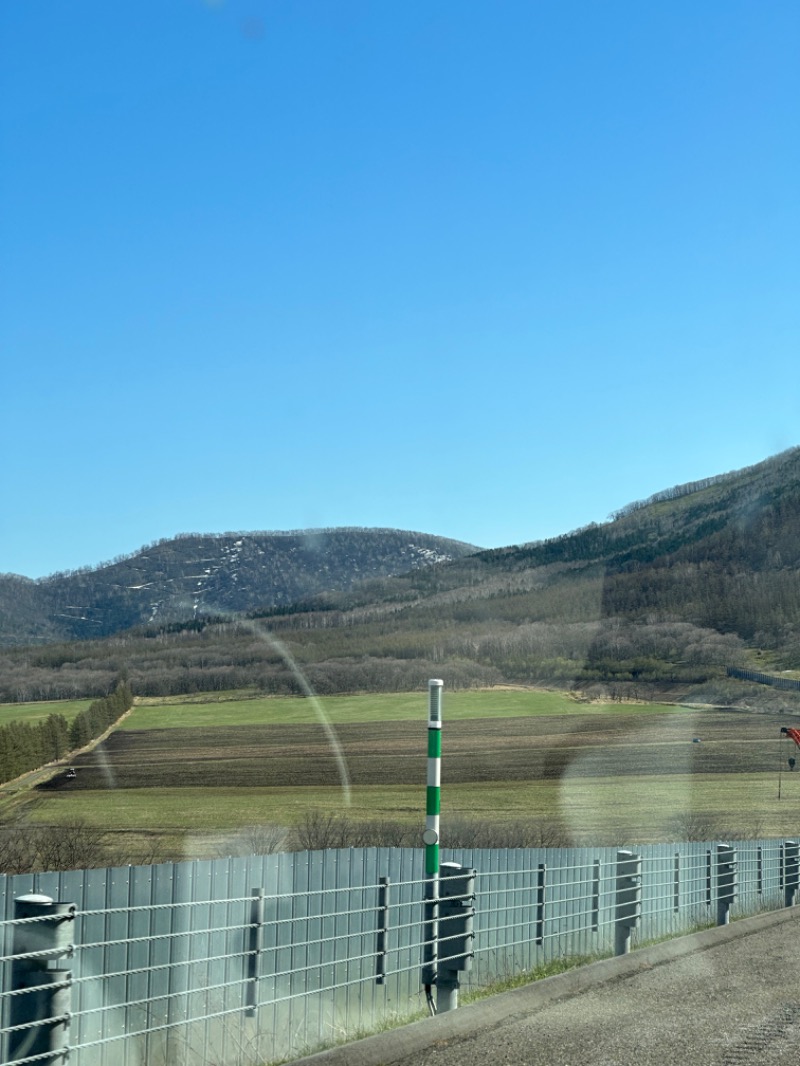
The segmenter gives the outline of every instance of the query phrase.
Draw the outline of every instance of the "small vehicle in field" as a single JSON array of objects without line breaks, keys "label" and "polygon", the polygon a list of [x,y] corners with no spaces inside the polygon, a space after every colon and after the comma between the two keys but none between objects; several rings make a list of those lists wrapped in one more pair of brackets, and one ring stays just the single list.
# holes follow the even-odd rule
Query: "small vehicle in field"
[{"label": "small vehicle in field", "polygon": [[70,779],[76,779],[76,770],[73,768],[69,768],[65,774],[65,778],[69,780]]}]

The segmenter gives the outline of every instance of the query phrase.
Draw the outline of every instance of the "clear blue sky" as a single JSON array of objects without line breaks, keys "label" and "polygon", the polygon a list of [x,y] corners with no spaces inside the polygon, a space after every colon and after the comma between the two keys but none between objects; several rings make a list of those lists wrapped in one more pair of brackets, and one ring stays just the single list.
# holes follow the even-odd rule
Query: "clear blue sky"
[{"label": "clear blue sky", "polygon": [[368,0],[4,0],[0,8],[0,571],[36,576],[102,561],[173,534],[349,525],[405,527],[496,547],[563,533],[666,487],[748,465],[799,442],[800,268],[800,5],[794,0]]}]

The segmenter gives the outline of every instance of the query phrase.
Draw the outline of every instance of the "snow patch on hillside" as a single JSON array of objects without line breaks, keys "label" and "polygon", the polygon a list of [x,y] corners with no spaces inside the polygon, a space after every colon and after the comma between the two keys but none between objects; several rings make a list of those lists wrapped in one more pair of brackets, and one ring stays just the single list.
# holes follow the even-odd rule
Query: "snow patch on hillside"
[{"label": "snow patch on hillside", "polygon": [[431,548],[426,548],[413,544],[408,545],[409,550],[415,554],[417,558],[414,564],[415,567],[432,565],[451,561],[453,557],[449,555],[435,550]]}]

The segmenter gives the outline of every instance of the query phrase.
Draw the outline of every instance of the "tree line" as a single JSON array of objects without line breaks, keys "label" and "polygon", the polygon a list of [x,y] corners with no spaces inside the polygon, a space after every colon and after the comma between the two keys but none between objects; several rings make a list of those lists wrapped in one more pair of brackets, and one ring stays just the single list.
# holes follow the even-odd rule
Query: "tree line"
[{"label": "tree line", "polygon": [[[108,831],[77,817],[57,825],[32,825],[19,822],[0,826],[0,875],[175,861],[183,860],[185,851],[179,838],[171,840],[154,835],[134,840],[131,834]],[[262,823],[245,827],[217,842],[213,850],[218,857],[241,856],[297,851],[373,847],[415,847],[420,842],[417,822],[378,818],[358,819],[342,813],[311,809],[293,827]],[[454,813],[442,817],[442,835],[450,848],[533,848],[577,846],[583,842],[559,816],[536,816],[499,819]],[[722,819],[713,814],[693,810],[677,814],[670,820],[663,839],[675,841],[707,841],[723,839],[759,839],[765,834],[760,818],[743,822]],[[617,847],[626,843],[612,829],[606,834],[593,834],[593,844]]]},{"label": "tree line", "polygon": [[0,782],[6,782],[63,757],[73,750],[84,746],[104,732],[132,706],[133,697],[128,683],[120,682],[111,694],[95,701],[85,710],[77,714],[70,724],[62,714],[51,714],[45,720],[35,723],[13,721],[0,728]]}]

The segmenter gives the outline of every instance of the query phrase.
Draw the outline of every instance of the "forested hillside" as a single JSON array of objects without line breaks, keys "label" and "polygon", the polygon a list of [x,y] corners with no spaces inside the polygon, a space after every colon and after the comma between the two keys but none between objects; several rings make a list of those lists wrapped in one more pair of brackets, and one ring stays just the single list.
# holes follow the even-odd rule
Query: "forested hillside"
[{"label": "forested hillside", "polygon": [[36,581],[15,575],[0,575],[0,644],[18,644],[102,637],[144,623],[166,624],[210,613],[224,615],[291,604],[324,591],[342,590],[367,577],[381,577],[454,559],[477,550],[475,546],[427,534],[389,529],[334,529],[285,533],[188,534],[157,542],[135,553],[96,567],[58,574]]},{"label": "forested hillside", "polygon": [[549,541],[466,555],[394,576],[334,587],[295,604],[285,601],[222,620],[188,607],[184,621],[152,622],[103,641],[6,650],[0,657],[0,699],[95,696],[108,692],[118,676],[127,676],[135,694],[155,695],[249,687],[262,692],[300,692],[308,683],[318,692],[409,690],[438,675],[451,687],[505,683],[558,685],[592,693],[641,696],[670,686],[688,698],[733,701],[747,696],[761,705],[793,705],[796,697],[725,677],[727,667],[753,666],[766,672],[800,669],[800,449],[793,449],[752,468],[665,491],[621,510],[610,520]]}]

